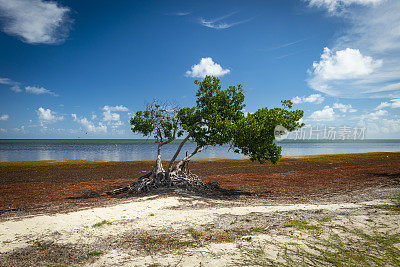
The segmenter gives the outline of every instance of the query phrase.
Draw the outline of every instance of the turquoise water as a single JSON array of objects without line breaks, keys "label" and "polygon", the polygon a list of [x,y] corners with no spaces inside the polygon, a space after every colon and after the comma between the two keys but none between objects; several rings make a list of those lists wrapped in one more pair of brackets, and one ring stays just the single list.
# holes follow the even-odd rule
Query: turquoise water
[{"label": "turquoise water", "polygon": [[[23,161],[46,160],[57,160],[76,159],[89,160],[112,161],[154,160],[156,151],[156,145],[153,140],[133,139],[56,139],[36,139],[32,140],[22,139],[4,139],[0,141],[0,161]],[[282,152],[283,156],[299,156],[325,154],[354,153],[375,152],[400,152],[400,140],[370,140],[348,141],[322,141],[310,140],[308,141],[300,140],[294,141],[287,140],[278,143],[282,148]],[[196,159],[215,158],[221,158],[240,159],[245,157],[228,150],[227,146],[220,147],[210,147],[195,156]],[[168,160],[175,152],[179,144],[179,140],[163,147],[163,159]],[[183,147],[180,157],[184,156],[186,151],[191,152],[195,146],[193,143],[188,143]]]}]

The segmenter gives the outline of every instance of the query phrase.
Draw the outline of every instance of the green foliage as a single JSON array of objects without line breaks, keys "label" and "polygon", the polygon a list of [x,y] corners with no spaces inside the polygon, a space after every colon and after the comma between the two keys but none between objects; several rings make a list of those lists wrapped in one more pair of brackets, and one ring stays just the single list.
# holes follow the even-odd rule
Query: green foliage
[{"label": "green foliage", "polygon": [[217,77],[206,76],[204,80],[200,82],[196,80],[195,84],[199,86],[196,96],[197,97],[196,106],[191,108],[184,108],[179,112],[179,116],[183,128],[199,146],[214,145],[222,145],[230,142],[233,136],[233,128],[237,121],[244,117],[242,110],[246,106],[243,104],[244,98],[243,90],[241,85],[228,87],[226,90],[221,90],[220,81]]},{"label": "green foliage", "polygon": [[275,127],[279,125],[285,127],[288,131],[292,131],[305,125],[299,121],[303,116],[303,110],[290,110],[292,106],[292,102],[290,100],[286,100],[282,102],[283,108],[275,108],[271,109],[265,108],[260,109],[253,113],[250,113],[245,117],[241,119],[235,124],[234,129],[233,145],[236,153],[241,153],[250,157],[251,161],[258,161],[262,164],[268,160],[275,164],[281,157],[281,148],[274,142],[275,138],[274,133]]},{"label": "green foliage", "polygon": [[169,142],[180,136],[184,133],[201,148],[207,146],[215,146],[229,143],[236,153],[241,153],[247,156],[253,161],[263,162],[270,161],[275,164],[281,157],[281,148],[274,143],[275,138],[274,131],[276,126],[280,125],[291,131],[303,126],[299,121],[303,116],[303,110],[291,110],[293,103],[289,100],[282,101],[283,108],[261,108],[254,113],[244,114],[244,97],[242,85],[230,86],[226,90],[221,89],[220,81],[217,77],[206,76],[203,81],[194,81],[198,88],[196,95],[197,99],[195,107],[187,107],[172,110],[166,105],[160,105],[158,101],[154,101],[153,104],[147,106],[146,111],[138,111],[131,120],[132,131],[147,136],[154,135],[158,143]]}]

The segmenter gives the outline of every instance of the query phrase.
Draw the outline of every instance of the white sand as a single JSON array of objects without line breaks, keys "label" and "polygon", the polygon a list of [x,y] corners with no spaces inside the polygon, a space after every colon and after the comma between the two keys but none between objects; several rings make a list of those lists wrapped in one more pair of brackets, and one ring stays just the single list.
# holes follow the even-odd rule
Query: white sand
[{"label": "white sand", "polygon": [[[245,215],[253,212],[270,213],[281,211],[308,210],[335,210],[360,208],[368,204],[378,203],[379,201],[359,203],[358,204],[350,203],[319,205],[302,204],[274,206],[247,206],[223,208],[219,207],[209,208],[195,208],[194,204],[204,202],[200,199],[192,202],[193,209],[171,209],[171,207],[183,205],[179,200],[194,200],[189,198],[177,197],[151,198],[147,197],[108,207],[93,208],[64,214],[49,215],[41,215],[33,217],[7,221],[0,223],[0,253],[2,253],[26,246],[36,239],[44,240],[48,239],[57,243],[71,243],[90,244],[101,238],[118,235],[134,229],[148,230],[165,227],[171,227],[175,229],[186,229],[193,225],[204,225],[212,222],[217,216],[222,214]],[[93,227],[93,225],[105,220],[111,223],[103,227]]]}]

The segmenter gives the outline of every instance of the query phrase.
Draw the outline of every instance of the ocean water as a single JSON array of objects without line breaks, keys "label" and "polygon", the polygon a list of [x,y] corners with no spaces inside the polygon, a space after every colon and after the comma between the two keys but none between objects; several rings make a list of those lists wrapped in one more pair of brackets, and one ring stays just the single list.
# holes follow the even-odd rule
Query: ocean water
[{"label": "ocean water", "polygon": [[[45,140],[41,139],[33,140],[8,140],[4,139],[0,141],[0,162],[11,161],[61,160],[74,159],[108,161],[154,160],[156,153],[156,144],[151,140],[126,140],[98,139],[84,140],[80,139],[74,140],[57,140],[51,139]],[[286,140],[277,144],[282,146],[282,153],[284,157],[327,154],[378,152],[400,152],[400,140],[369,140],[347,141],[294,141]],[[205,159],[222,158],[237,159],[246,158],[242,155],[229,151],[227,146],[220,147],[210,147],[195,156],[194,159]],[[163,152],[162,156],[164,160],[168,160],[175,152],[179,144],[178,142],[174,142],[163,147]],[[194,143],[187,143],[183,148],[179,157],[181,158],[185,155],[186,151],[191,152],[195,147]]]}]

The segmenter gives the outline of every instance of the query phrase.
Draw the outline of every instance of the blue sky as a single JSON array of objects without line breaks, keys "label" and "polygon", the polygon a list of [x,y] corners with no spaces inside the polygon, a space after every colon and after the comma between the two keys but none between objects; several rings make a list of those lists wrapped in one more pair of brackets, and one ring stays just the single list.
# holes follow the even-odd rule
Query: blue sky
[{"label": "blue sky", "polygon": [[246,111],[253,112],[259,108],[280,106],[280,99],[293,99],[295,107],[305,110],[304,122],[311,127],[366,127],[366,138],[400,138],[400,13],[400,0],[331,0],[163,1],[98,1],[79,0],[57,1],[33,0],[0,0],[0,138],[139,138],[131,133],[129,123],[130,114],[140,109],[154,98],[175,101],[182,106],[194,105],[196,88],[192,82],[207,74],[220,76],[223,86],[242,83],[246,94]]}]

